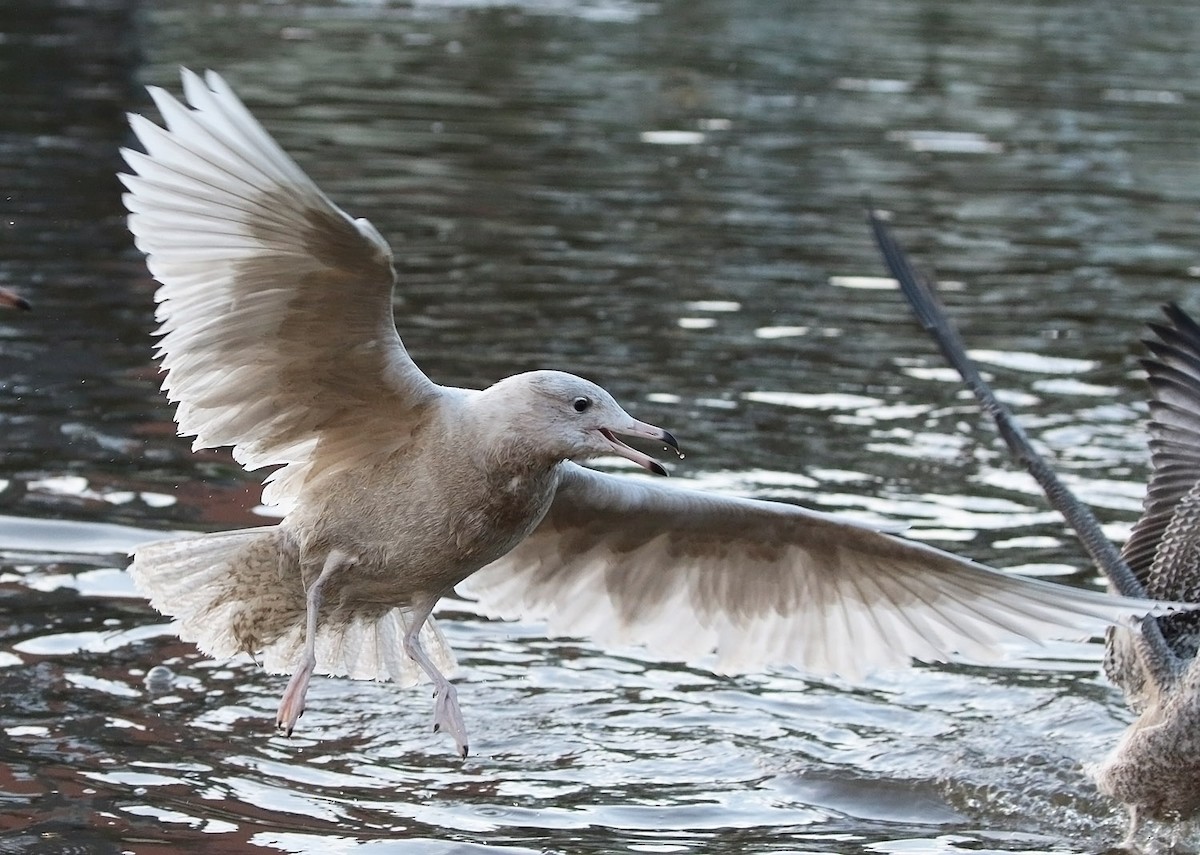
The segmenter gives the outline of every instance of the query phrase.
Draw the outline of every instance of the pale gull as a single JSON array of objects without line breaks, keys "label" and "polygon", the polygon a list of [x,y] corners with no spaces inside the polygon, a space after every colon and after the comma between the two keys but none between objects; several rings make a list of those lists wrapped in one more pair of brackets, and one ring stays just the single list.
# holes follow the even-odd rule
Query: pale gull
[{"label": "pale gull", "polygon": [[[1194,603],[1200,602],[1200,326],[1176,305],[1164,307],[1168,323],[1150,325],[1154,338],[1145,342],[1151,356],[1142,361],[1150,383],[1149,425],[1152,472],[1141,516],[1119,554],[1105,536],[1091,511],[1060,481],[1049,463],[1037,452],[1011,412],[997,397],[971,360],[932,283],[917,273],[883,221],[872,211],[870,221],[887,264],[914,311],[991,416],[1017,459],[1023,463],[1043,488],[1051,504],[1064,515],[1114,590],[1127,597],[1150,597]],[[1093,769],[1100,791],[1126,804],[1131,825],[1123,845],[1133,847],[1144,819],[1186,823],[1200,814],[1200,612],[1188,610],[1148,619],[1136,629],[1112,627],[1107,638],[1105,670],[1138,716],[1107,757]]]},{"label": "pale gull", "polygon": [[137,549],[130,573],[155,607],[176,618],[179,634],[216,658],[252,653],[269,672],[292,674],[279,706],[277,726],[293,731],[312,673],[416,682],[422,672],[436,687],[434,728],[449,732],[464,757],[468,741],[453,688],[444,675],[455,661],[430,614],[438,600],[467,578],[488,614],[545,619],[553,632],[642,645],[654,654],[694,660],[715,652],[718,669],[734,671],[788,663],[810,672],[856,674],[876,667],[996,654],[1002,641],[1086,635],[1151,608],[1142,601],[1009,576],[919,543],[796,506],[675,489],[644,477],[600,473],[572,462],[615,453],[661,474],[659,463],[617,440],[617,433],[675,444],[668,432],[631,418],[600,386],[561,372],[539,371],[509,377],[482,391],[437,386],[415,366],[397,335],[392,306],[392,252],[374,227],[339,210],[264,131],[220,77],[182,73],[188,108],[160,89],[150,89],[168,129],[135,115],[129,119],[146,152],[126,151],[129,225],[157,280],[164,390],[175,403],[180,433],[195,435],[195,449],[228,445],[247,469],[279,465],[267,480],[262,501],[290,508],[279,525],[164,542]]}]

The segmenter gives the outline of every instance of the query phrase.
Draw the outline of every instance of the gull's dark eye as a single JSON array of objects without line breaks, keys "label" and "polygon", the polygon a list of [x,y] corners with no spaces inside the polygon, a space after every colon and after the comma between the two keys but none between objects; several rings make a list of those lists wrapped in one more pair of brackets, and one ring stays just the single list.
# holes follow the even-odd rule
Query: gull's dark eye
[{"label": "gull's dark eye", "polygon": [[591,398],[581,396],[575,398],[573,402],[573,407],[576,412],[582,413],[589,409],[592,404]]}]

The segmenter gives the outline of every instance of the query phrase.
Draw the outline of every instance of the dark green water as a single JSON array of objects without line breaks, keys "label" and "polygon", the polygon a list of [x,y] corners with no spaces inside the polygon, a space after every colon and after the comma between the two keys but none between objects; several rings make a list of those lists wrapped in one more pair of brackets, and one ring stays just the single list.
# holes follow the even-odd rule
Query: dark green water
[{"label": "dark green water", "polygon": [[[1098,797],[1081,766],[1105,752],[1128,719],[1120,699],[1098,676],[1097,644],[1021,652],[1010,668],[928,667],[851,686],[781,672],[736,679],[541,635],[538,625],[489,623],[453,602],[443,624],[464,666],[458,682],[475,755],[464,765],[427,729],[429,697],[379,684],[318,680],[302,728],[290,742],[272,735],[272,716],[284,682],[245,663],[211,663],[174,638],[123,577],[124,549],[157,533],[259,524],[258,481],[221,452],[194,452],[175,435],[151,357],[154,288],[123,226],[117,148],[129,142],[123,112],[151,110],[144,83],[178,89],[177,67],[216,68],[339,205],[374,222],[395,248],[403,284],[397,322],[413,356],[438,382],[479,386],[528,367],[560,367],[602,382],[640,418],[672,428],[689,451],[674,475],[716,490],[779,498],[912,527],[912,534],[995,565],[1092,585],[1094,571],[979,418],[882,275],[862,214],[864,193],[891,212],[913,254],[958,288],[947,296],[965,335],[1029,428],[1119,540],[1136,517],[1146,474],[1137,337],[1165,299],[1200,309],[1192,293],[1200,267],[1200,21],[1188,4],[849,2],[382,2],[16,1],[0,6],[0,284],[28,295],[37,311],[0,318],[0,852],[55,852],[754,853],[1097,852],[1123,836],[1121,813]],[[143,682],[158,663],[176,674],[165,689]]]}]

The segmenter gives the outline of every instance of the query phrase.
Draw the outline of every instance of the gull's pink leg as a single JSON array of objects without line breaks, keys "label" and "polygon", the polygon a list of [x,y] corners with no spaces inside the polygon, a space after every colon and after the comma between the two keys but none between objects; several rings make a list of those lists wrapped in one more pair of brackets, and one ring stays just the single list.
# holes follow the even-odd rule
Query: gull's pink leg
[{"label": "gull's pink leg", "polygon": [[316,665],[315,647],[317,618],[322,601],[322,586],[337,571],[354,565],[356,561],[345,553],[335,549],[328,554],[320,574],[308,589],[306,599],[306,628],[304,652],[282,696],[277,715],[276,727],[290,736],[305,707],[305,698],[310,679]]},{"label": "gull's pink leg", "polygon": [[1137,843],[1137,839],[1141,826],[1141,820],[1139,814],[1139,809],[1137,805],[1128,805],[1129,819],[1129,830],[1126,836],[1119,845],[1119,848],[1130,850],[1132,852],[1139,852],[1140,848]]},{"label": "gull's pink leg", "polygon": [[433,730],[448,733],[454,740],[460,757],[465,759],[469,748],[465,725],[457,700],[456,689],[431,661],[420,644],[419,637],[420,631],[436,604],[437,598],[432,598],[426,602],[414,605],[414,610],[411,614],[409,627],[404,636],[404,648],[407,655],[415,661],[433,682],[435,704]]}]

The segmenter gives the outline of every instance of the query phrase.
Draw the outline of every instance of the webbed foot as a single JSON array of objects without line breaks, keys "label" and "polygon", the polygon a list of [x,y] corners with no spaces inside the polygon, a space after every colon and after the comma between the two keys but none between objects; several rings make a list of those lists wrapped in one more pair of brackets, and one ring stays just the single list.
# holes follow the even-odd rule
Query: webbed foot
[{"label": "webbed foot", "polygon": [[293,674],[281,698],[276,720],[276,728],[290,737],[298,720],[305,710],[305,698],[313,668],[302,666]]},{"label": "webbed foot", "polygon": [[456,688],[446,680],[434,690],[434,713],[433,732],[445,732],[454,739],[460,758],[464,759],[468,756],[469,747],[465,725],[457,699]]}]

